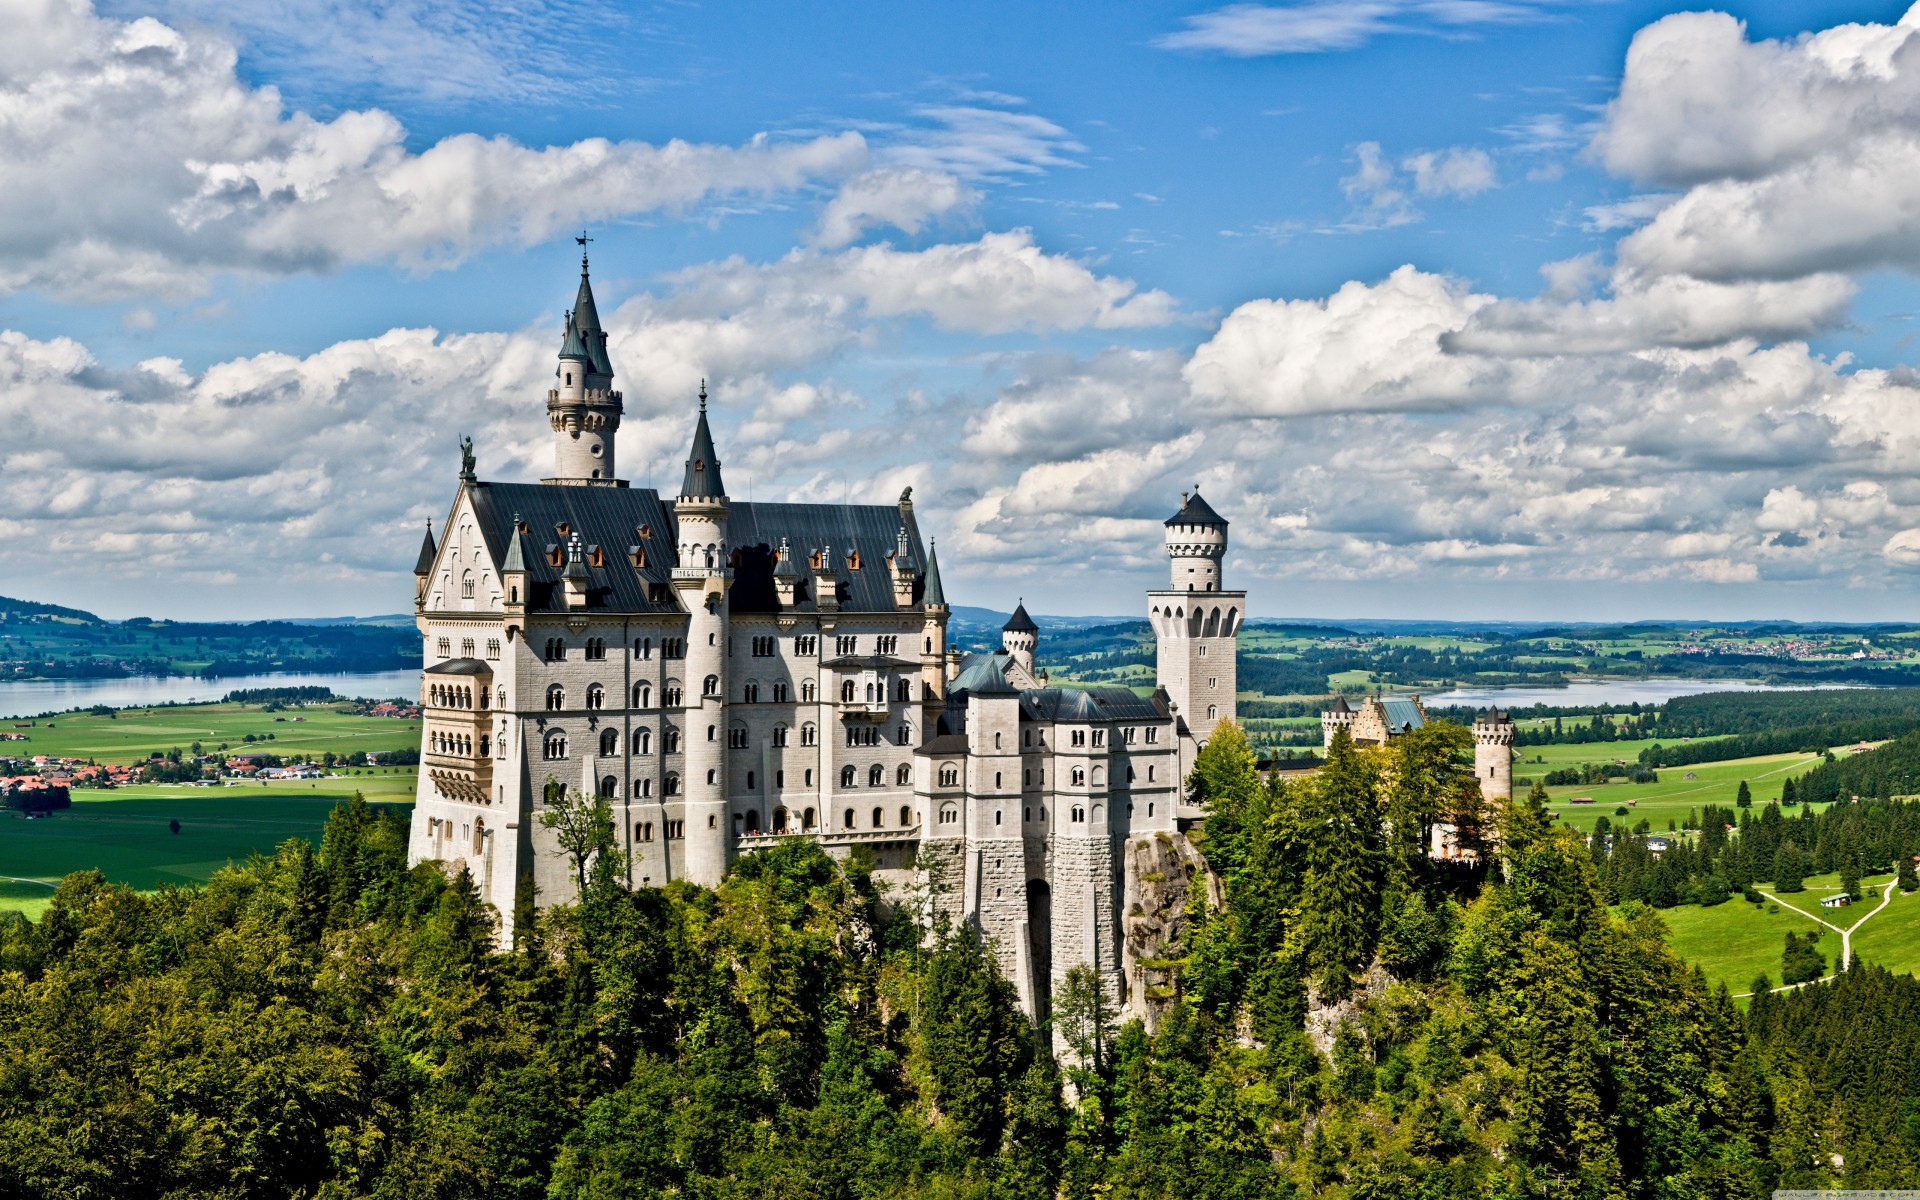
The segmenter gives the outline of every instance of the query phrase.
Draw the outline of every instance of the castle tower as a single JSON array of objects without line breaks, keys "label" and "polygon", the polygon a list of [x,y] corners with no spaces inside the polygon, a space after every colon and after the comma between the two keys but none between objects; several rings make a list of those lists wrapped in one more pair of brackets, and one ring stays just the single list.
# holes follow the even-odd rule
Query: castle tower
[{"label": "castle tower", "polygon": [[679,561],[672,573],[672,586],[689,615],[685,654],[683,733],[684,759],[683,805],[687,878],[706,887],[718,886],[727,870],[731,845],[731,820],[727,810],[724,711],[727,689],[728,591],[732,576],[727,538],[728,503],[706,414],[706,389],[702,383],[699,415],[680,493],[673,506],[677,527]]},{"label": "castle tower", "polygon": [[1022,598],[1008,621],[1003,627],[1003,647],[1029,679],[1034,675],[1038,633],[1039,628],[1026,611]]},{"label": "castle tower", "polygon": [[934,543],[930,540],[921,597],[923,638],[920,659],[921,664],[922,728],[928,737],[933,736],[939,716],[945,706],[947,691],[947,627],[949,608],[944,593]]},{"label": "castle tower", "polygon": [[611,389],[613,373],[590,285],[587,258],[583,251],[581,280],[573,309],[567,313],[556,374],[557,386],[549,391],[547,407],[554,438],[556,475],[546,483],[622,486],[615,472],[615,435],[623,412],[622,394]]},{"label": "castle tower", "polygon": [[1245,616],[1246,592],[1222,590],[1222,564],[1227,545],[1227,522],[1203,500],[1197,489],[1185,496],[1182,508],[1165,522],[1165,542],[1170,561],[1170,588],[1149,593],[1150,614],[1157,642],[1156,677],[1196,744],[1204,743],[1220,720],[1235,717],[1237,631]]},{"label": "castle tower", "polygon": [[979,932],[991,947],[1029,1015],[1038,1017],[1037,982],[1033,976],[1026,888],[1027,879],[1023,830],[1020,727],[1021,695],[996,662],[989,660],[973,680],[966,696],[967,796],[965,863],[966,908]]},{"label": "castle tower", "polygon": [[1323,734],[1323,749],[1330,749],[1337,731],[1344,728],[1350,731],[1355,717],[1355,711],[1347,702],[1344,697],[1336,697],[1332,705],[1320,715]]},{"label": "castle tower", "polygon": [[1512,800],[1512,749],[1517,728],[1509,715],[1496,708],[1490,708],[1477,717],[1472,728],[1475,744],[1475,771],[1484,799],[1490,803]]},{"label": "castle tower", "polygon": [[438,552],[432,532],[430,519],[427,523],[423,543],[415,566],[416,584],[416,614],[424,611],[432,573],[438,556]]}]

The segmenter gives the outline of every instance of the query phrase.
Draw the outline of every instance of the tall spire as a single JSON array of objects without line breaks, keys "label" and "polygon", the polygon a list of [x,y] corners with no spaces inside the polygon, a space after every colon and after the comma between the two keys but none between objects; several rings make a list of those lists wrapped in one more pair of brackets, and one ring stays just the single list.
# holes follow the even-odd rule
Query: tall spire
[{"label": "tall spire", "polygon": [[595,374],[611,377],[613,372],[606,348],[607,335],[602,329],[591,287],[585,243],[589,240],[583,235],[575,239],[583,246],[580,282],[571,319],[572,325],[577,330],[588,359]]},{"label": "tall spire", "polygon": [[700,408],[680,496],[686,498],[724,498],[726,494],[720,471],[720,463],[714,445],[706,413],[706,391],[703,379],[700,392]]},{"label": "tall spire", "polygon": [[437,549],[431,529],[431,520],[426,523],[426,529],[422,545],[416,565],[415,572],[416,576],[425,576],[431,574],[437,554]]},{"label": "tall spire", "polygon": [[922,600],[924,605],[930,606],[946,604],[935,548],[937,542],[929,540],[929,549]]}]

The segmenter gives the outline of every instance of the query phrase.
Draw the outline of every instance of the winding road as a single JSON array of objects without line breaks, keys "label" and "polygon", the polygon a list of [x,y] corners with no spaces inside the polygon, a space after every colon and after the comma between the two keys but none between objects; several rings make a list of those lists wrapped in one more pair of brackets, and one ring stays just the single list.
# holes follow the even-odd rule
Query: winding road
[{"label": "winding road", "polygon": [[[1768,989],[1773,993],[1785,992],[1805,986],[1807,982],[1825,982],[1837,977],[1852,960],[1851,934],[1889,905],[1898,881],[1897,877],[1887,882],[1880,890],[1882,898],[1877,906],[1844,929],[1817,915],[1781,899],[1770,886],[1759,890],[1783,907],[1838,933],[1842,938],[1842,948],[1836,965],[1838,970],[1819,979]],[[1737,993],[1735,997],[1750,997],[1753,993]]]}]

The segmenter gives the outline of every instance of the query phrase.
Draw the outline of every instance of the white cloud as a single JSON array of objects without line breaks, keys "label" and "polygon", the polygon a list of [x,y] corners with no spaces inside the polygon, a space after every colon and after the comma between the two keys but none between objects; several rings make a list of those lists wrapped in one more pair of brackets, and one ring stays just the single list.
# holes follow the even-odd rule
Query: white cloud
[{"label": "white cloud", "polygon": [[1448,32],[1475,26],[1518,23],[1540,18],[1542,5],[1524,0],[1308,0],[1302,3],[1275,5],[1239,3],[1184,18],[1186,28],[1157,38],[1154,44],[1164,49],[1218,53],[1234,57],[1246,57],[1351,50],[1383,34]]},{"label": "white cloud", "polygon": [[880,167],[847,180],[823,210],[814,239],[821,246],[838,247],[860,239],[870,227],[888,224],[912,235],[931,222],[969,211],[978,203],[979,194],[951,174],[906,167]]},{"label": "white cloud", "polygon": [[1468,197],[1497,186],[1497,172],[1490,154],[1477,148],[1453,147],[1437,151],[1423,151],[1403,157],[1396,166],[1388,161],[1379,143],[1370,141],[1354,145],[1355,172],[1339,180],[1344,193],[1355,206],[1342,227],[1351,230],[1388,228],[1421,220],[1424,215],[1412,204],[1412,197]]},{"label": "white cloud", "polygon": [[856,308],[868,319],[925,316],[942,328],[990,334],[1022,329],[1140,328],[1167,324],[1178,315],[1172,298],[1158,290],[1140,291],[1132,281],[1096,274],[1075,259],[1042,251],[1026,229],[985,234],[975,242],[940,244],[914,252],[884,244],[853,248],[830,256],[798,250],[773,264],[757,265],[738,259],[681,273],[673,279],[707,309],[723,309],[735,304],[773,302],[795,309],[824,306],[835,309]]},{"label": "white cloud", "polygon": [[282,273],[325,270],[347,263],[392,261],[420,270],[446,266],[489,244],[535,244],[583,221],[685,209],[717,196],[785,191],[853,173],[868,161],[867,145],[856,132],[787,143],[761,137],[739,146],[588,140],[544,148],[462,133],[412,153],[400,122],[380,110],[346,112],[328,121],[284,111],[278,93],[239,80],[232,46],[204,34],[181,32],[149,18],[122,21],[98,17],[82,4],[49,2],[13,14],[0,55],[0,273],[0,292],[36,287],[79,298],[193,295],[220,271]]},{"label": "white cloud", "polygon": [[1486,151],[1476,148],[1454,147],[1444,150],[1418,153],[1403,160],[1402,167],[1413,174],[1417,194],[1425,196],[1471,196],[1497,186],[1497,174],[1491,157]]},{"label": "white cloud", "polygon": [[1887,265],[1920,270],[1920,177],[1912,169],[1920,141],[1920,8],[1893,24],[1849,23],[1787,41],[1749,41],[1743,23],[1721,13],[1675,14],[1647,26],[1633,39],[1620,89],[1592,143],[1592,151],[1613,171],[1649,183],[1688,190],[1620,244],[1620,261],[1638,270],[1682,273],[1709,279],[1786,278]]}]

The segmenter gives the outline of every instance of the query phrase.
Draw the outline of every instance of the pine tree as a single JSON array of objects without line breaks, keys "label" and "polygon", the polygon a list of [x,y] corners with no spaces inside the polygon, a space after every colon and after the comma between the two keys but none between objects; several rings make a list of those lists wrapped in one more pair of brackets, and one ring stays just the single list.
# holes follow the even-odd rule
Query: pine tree
[{"label": "pine tree", "polygon": [[1857,857],[1849,855],[1842,862],[1839,873],[1841,893],[1857,901],[1861,897],[1860,882],[1861,871]]},{"label": "pine tree", "polygon": [[1742,780],[1738,788],[1735,803],[1738,808],[1749,808],[1752,803],[1752,794],[1748,781]]},{"label": "pine tree", "polygon": [[1775,855],[1773,875],[1776,891],[1783,894],[1800,892],[1804,890],[1805,860],[1796,843],[1790,840],[1783,843]]},{"label": "pine tree", "polygon": [[1794,781],[1790,778],[1783,782],[1780,803],[1781,807],[1793,807],[1798,803]]},{"label": "pine tree", "polygon": [[1324,770],[1300,789],[1301,801],[1291,813],[1295,841],[1305,850],[1295,941],[1308,970],[1314,975],[1323,996],[1342,997],[1350,990],[1352,973],[1372,956],[1380,914],[1379,896],[1385,880],[1378,759],[1355,748],[1343,729],[1335,734]]},{"label": "pine tree", "polygon": [[1899,890],[1904,893],[1920,890],[1920,873],[1916,873],[1915,863],[1910,855],[1903,855],[1899,858],[1897,879]]}]

